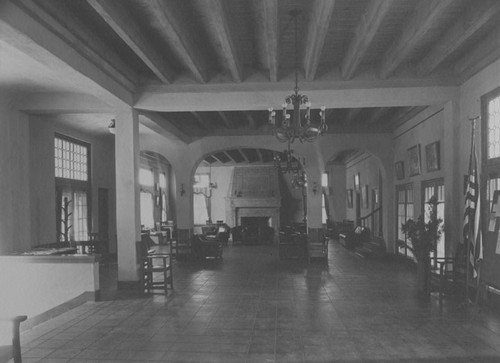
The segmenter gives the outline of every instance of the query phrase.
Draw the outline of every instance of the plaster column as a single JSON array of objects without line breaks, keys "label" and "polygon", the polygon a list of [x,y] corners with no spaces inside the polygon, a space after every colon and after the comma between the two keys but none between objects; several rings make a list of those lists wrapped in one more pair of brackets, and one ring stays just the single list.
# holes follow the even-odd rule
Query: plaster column
[{"label": "plaster column", "polygon": [[[460,148],[460,137],[459,133],[460,127],[456,124],[461,121],[458,101],[452,100],[445,104],[444,109],[444,129],[442,153],[442,160],[443,164],[445,196],[445,216],[444,220],[445,238],[445,254],[448,256],[453,256],[455,249],[455,245],[462,240],[461,234],[463,222],[464,199],[456,196],[463,196],[463,178],[460,173],[459,164],[460,153],[466,148]],[[470,151],[470,143],[467,147]]]},{"label": "plaster column", "polygon": [[116,204],[118,271],[118,288],[138,288],[139,277],[139,268],[137,260],[136,244],[141,238],[140,233],[141,229],[140,220],[140,193],[138,177],[139,173],[139,150],[140,152],[138,117],[137,111],[130,109],[122,110],[116,115],[115,124],[115,155],[116,177]]},{"label": "plaster column", "polygon": [[29,153],[30,148],[29,139],[29,117],[24,113],[18,111],[12,106],[8,97],[3,97],[0,103],[0,152],[0,254],[17,251],[21,252],[31,248],[30,182]]}]

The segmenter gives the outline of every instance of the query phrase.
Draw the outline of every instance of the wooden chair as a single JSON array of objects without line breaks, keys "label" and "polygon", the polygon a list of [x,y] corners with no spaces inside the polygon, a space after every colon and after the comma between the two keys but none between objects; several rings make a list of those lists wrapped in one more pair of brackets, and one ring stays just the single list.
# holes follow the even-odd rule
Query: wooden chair
[{"label": "wooden chair", "polygon": [[162,288],[166,294],[169,286],[173,290],[173,273],[171,257],[171,253],[160,253],[155,250],[150,248],[144,241],[138,242],[138,255],[141,271],[141,288],[148,293],[152,293],[154,289]]},{"label": "wooden chair", "polygon": [[[26,320],[28,316],[17,316],[8,318],[4,317],[0,317],[0,335],[7,335],[3,333],[11,329],[12,335],[12,343],[4,345],[3,346],[4,342],[0,342],[0,362],[6,362],[13,358],[14,363],[21,363],[22,361],[21,353],[20,336],[20,323]],[[6,328],[5,330],[2,328]]]},{"label": "wooden chair", "polygon": [[444,295],[455,295],[464,293],[466,280],[466,259],[465,250],[462,244],[458,244],[456,252],[454,257],[433,258],[433,260],[435,267],[431,274],[431,288],[435,288],[438,292],[440,301]]}]

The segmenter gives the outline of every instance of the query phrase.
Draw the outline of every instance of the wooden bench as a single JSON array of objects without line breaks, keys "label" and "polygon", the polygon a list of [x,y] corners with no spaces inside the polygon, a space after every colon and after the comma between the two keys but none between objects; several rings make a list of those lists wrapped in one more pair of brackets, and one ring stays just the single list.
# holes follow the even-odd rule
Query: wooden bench
[{"label": "wooden bench", "polygon": [[21,355],[20,334],[20,323],[26,320],[28,316],[17,316],[13,317],[0,317],[0,338],[8,337],[9,331],[11,332],[11,344],[8,342],[4,342],[3,339],[0,342],[0,362],[6,362],[13,358],[14,363],[21,363],[22,361]]}]

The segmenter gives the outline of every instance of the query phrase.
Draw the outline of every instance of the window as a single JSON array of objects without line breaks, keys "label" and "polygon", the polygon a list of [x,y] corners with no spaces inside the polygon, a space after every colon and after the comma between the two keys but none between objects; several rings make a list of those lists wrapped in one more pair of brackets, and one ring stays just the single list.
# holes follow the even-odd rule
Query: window
[{"label": "window", "polygon": [[141,225],[143,228],[150,229],[154,228],[155,224],[154,217],[154,174],[153,169],[139,168],[139,181],[141,190],[140,195],[140,207]]},{"label": "window", "polygon": [[496,94],[486,98],[486,107],[485,114],[486,112],[487,135],[487,151],[488,159],[491,159],[500,157],[500,95]]},{"label": "window", "polygon": [[152,187],[154,187],[154,174],[152,169],[150,169],[140,168],[139,173],[139,182],[141,186]]},{"label": "window", "polygon": [[[445,216],[444,214],[445,210],[444,187],[444,182],[442,178],[437,180],[423,182],[424,198],[423,200],[424,204],[424,221],[428,222],[431,209],[432,205],[428,203],[431,197],[434,196],[437,198],[437,206],[435,211],[434,211],[437,217],[442,219],[441,228],[444,224],[444,220]],[[431,253],[431,258],[437,257],[440,258],[445,257],[445,234],[443,229],[440,237],[436,244],[435,249]]]},{"label": "window", "polygon": [[414,219],[414,207],[413,184],[399,185],[396,190],[397,216],[397,239],[401,242],[398,246],[398,253],[403,255],[407,257],[414,258],[412,253],[408,246],[412,247],[411,246],[411,242],[406,238],[405,234],[401,231],[401,227],[406,221],[410,219]]},{"label": "window", "polygon": [[80,141],[62,135],[56,134],[54,141],[54,147],[56,187],[56,229],[58,240],[65,242],[87,240],[88,238],[90,215],[89,201],[90,185],[90,145]]},{"label": "window", "polygon": [[159,175],[160,198],[161,220],[161,222],[167,222],[168,217],[167,214],[167,186],[166,173],[162,171]]},{"label": "window", "polygon": [[328,216],[326,205],[326,197],[325,193],[322,193],[322,222],[327,224]]}]

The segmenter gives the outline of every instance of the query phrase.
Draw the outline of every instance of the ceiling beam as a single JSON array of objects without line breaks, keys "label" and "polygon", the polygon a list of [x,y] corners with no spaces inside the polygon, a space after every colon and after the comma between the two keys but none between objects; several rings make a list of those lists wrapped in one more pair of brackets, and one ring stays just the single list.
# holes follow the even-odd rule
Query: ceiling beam
[{"label": "ceiling beam", "polygon": [[459,75],[462,80],[468,79],[481,70],[500,58],[500,26],[492,31],[485,39],[478,44],[454,65],[454,71]]},{"label": "ceiling beam", "polygon": [[173,138],[181,141],[187,144],[193,141],[190,137],[181,131],[174,125],[169,121],[161,115],[155,112],[144,111],[142,109],[139,113],[139,119],[140,123],[154,131],[160,135],[164,137],[169,139]]},{"label": "ceiling beam", "polygon": [[421,76],[425,76],[434,70],[451,54],[461,46],[475,34],[493,18],[496,17],[500,10],[500,1],[495,0],[474,2],[454,24],[445,34],[425,57],[417,66],[417,74]]},{"label": "ceiling beam", "polygon": [[386,53],[381,64],[380,71],[381,78],[387,78],[404,62],[412,50],[419,45],[422,40],[441,17],[457,1],[451,0],[433,0],[431,1],[422,1],[418,2],[415,9],[412,13],[408,23],[399,37]]},{"label": "ceiling beam", "polygon": [[131,49],[150,69],[163,83],[172,83],[174,72],[167,65],[166,59],[160,54],[142,31],[132,15],[127,10],[124,4],[120,3],[102,0],[86,0],[103,19]]},{"label": "ceiling beam", "polygon": [[186,18],[179,10],[176,4],[170,1],[153,0],[146,2],[152,9],[162,29],[162,34],[168,38],[168,41],[174,51],[187,67],[198,81],[204,83],[208,80],[209,74],[208,69],[209,67],[199,47],[196,43],[196,36],[189,25],[190,23]]},{"label": "ceiling beam", "polygon": [[243,151],[241,148],[236,149],[238,150],[238,151],[242,156],[247,163],[251,163],[250,162],[247,156]]},{"label": "ceiling beam", "polygon": [[307,80],[313,80],[315,77],[329,27],[335,4],[335,0],[316,0],[313,4],[313,8],[308,23],[308,29],[305,47],[304,64],[305,76]]},{"label": "ceiling beam", "polygon": [[374,1],[370,2],[355,31],[354,36],[351,41],[342,62],[341,69],[342,77],[347,80],[351,78],[362,61],[381,25],[386,15],[391,8],[395,0],[388,0],[384,1]]},{"label": "ceiling beam", "polygon": [[253,117],[251,113],[247,111],[243,111],[246,118],[247,119],[249,128],[253,129],[257,128],[256,125],[255,119]]},{"label": "ceiling beam", "polygon": [[265,64],[269,70],[269,78],[271,82],[277,82],[278,78],[278,0],[258,0],[254,2],[256,10],[256,28],[258,41],[260,45],[259,49],[262,49],[264,53],[263,55]]},{"label": "ceiling beam", "polygon": [[402,125],[413,118],[421,112],[427,108],[427,106],[411,106],[403,110],[398,114],[393,117],[389,122],[389,123],[394,125],[394,129]]},{"label": "ceiling beam", "polygon": [[223,111],[219,111],[217,112],[219,116],[222,120],[226,126],[228,128],[232,128],[233,126],[229,119],[226,116]]},{"label": "ceiling beam", "polygon": [[241,82],[243,79],[243,75],[242,66],[237,53],[236,47],[231,36],[230,28],[227,17],[225,13],[222,0],[195,0],[194,3],[199,11],[202,13],[202,17],[208,22],[208,30],[209,36],[216,45],[216,50],[220,58],[224,60],[224,65],[231,75],[235,82]]},{"label": "ceiling beam", "polygon": [[48,68],[48,74],[53,72],[70,84],[75,86],[107,103],[116,107],[130,106],[135,102],[131,91],[136,88],[134,82],[127,79],[116,70],[108,60],[101,62],[91,55],[96,53],[89,47],[82,45],[78,45],[74,34],[49,13],[31,0],[21,0],[17,1],[0,1],[0,39]]},{"label": "ceiling beam", "polygon": [[208,130],[212,129],[210,123],[197,112],[193,111],[189,112],[193,115],[198,124],[200,124],[204,129]]},{"label": "ceiling beam", "polygon": [[381,107],[372,111],[367,120],[366,119],[366,124],[368,125],[377,123],[381,119],[387,115],[387,113],[392,109],[389,107]]}]

